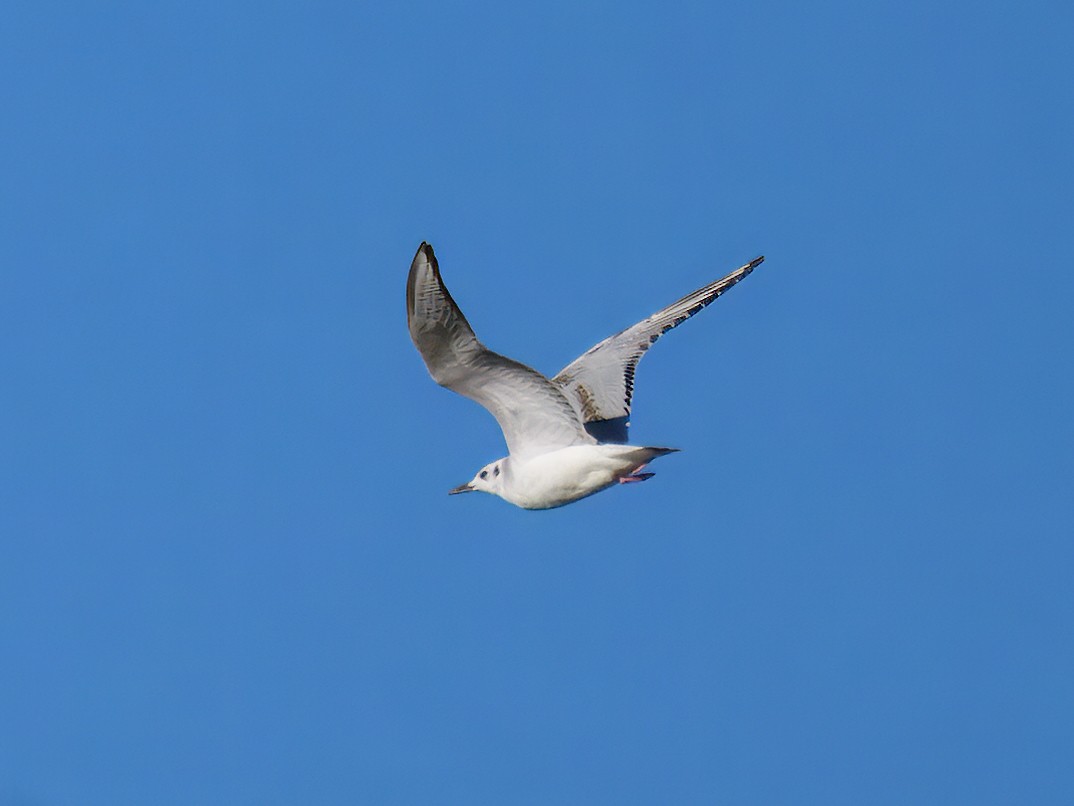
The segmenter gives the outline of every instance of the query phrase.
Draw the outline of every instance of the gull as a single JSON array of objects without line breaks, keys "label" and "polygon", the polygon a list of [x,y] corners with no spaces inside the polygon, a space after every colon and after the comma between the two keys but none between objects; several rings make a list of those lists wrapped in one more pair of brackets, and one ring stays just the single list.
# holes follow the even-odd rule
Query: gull
[{"label": "gull", "polygon": [[479,491],[490,493],[524,509],[548,509],[563,506],[618,484],[642,482],[655,474],[641,471],[651,460],[678,450],[674,448],[627,445],[627,435],[636,367],[642,356],[659,337],[695,314],[745,277],[764,260],[763,255],[690,294],[636,324],[598,343],[551,378],[521,363],[489,350],[479,340],[444,284],[432,247],[423,241],[412,262],[407,283],[407,316],[410,335],[434,381],[480,404],[493,415],[502,429],[509,455],[484,466],[471,481],[449,490],[449,494]]}]

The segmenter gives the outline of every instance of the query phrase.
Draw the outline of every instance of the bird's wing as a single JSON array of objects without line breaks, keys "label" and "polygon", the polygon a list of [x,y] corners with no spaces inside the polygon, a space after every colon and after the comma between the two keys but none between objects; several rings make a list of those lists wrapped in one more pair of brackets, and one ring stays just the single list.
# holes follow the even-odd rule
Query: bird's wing
[{"label": "bird's wing", "polygon": [[439,384],[471,399],[488,409],[500,424],[511,456],[531,455],[577,444],[593,444],[596,440],[585,431],[576,411],[560,388],[533,369],[489,350],[478,341],[471,327],[444,285],[432,247],[423,241],[411,265],[407,287],[407,311],[410,334],[432,377]]},{"label": "bird's wing", "polygon": [[697,290],[640,322],[600,342],[559,372],[551,381],[568,392],[577,406],[588,431],[603,442],[626,442],[636,366],[649,347],[664,333],[691,317],[745,277],[765,259],[761,256],[724,277]]}]

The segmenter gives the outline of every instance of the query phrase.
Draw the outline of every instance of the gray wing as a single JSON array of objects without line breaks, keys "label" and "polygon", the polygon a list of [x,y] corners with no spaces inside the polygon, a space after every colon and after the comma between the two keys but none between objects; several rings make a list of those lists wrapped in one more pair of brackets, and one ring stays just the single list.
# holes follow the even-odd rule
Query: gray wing
[{"label": "gray wing", "polygon": [[478,341],[471,327],[444,285],[432,247],[423,241],[411,265],[407,286],[407,312],[410,334],[432,377],[437,383],[479,403],[492,413],[501,427],[511,455],[536,454],[576,444],[593,444],[596,440],[585,431],[576,411],[562,390],[537,371],[489,350]]},{"label": "gray wing", "polygon": [[568,392],[577,406],[587,430],[603,442],[626,442],[636,366],[646,351],[664,333],[691,317],[745,277],[765,259],[761,256],[724,277],[697,290],[642,321],[600,342],[559,372],[551,381]]}]

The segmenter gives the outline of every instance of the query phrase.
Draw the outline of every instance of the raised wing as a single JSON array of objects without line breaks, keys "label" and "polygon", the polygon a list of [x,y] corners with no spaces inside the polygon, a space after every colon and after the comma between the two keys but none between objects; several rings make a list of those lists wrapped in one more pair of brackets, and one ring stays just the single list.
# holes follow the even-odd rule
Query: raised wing
[{"label": "raised wing", "polygon": [[600,342],[559,372],[551,381],[568,392],[575,402],[589,432],[603,442],[626,442],[636,366],[646,351],[664,333],[691,317],[745,277],[765,259],[761,256],[724,277],[697,290],[642,321]]},{"label": "raised wing", "polygon": [[423,241],[411,265],[407,287],[407,312],[410,334],[435,382],[479,403],[491,412],[501,427],[511,455],[537,454],[576,444],[593,444],[596,440],[585,431],[574,408],[562,390],[537,371],[489,350],[477,340],[473,330],[445,287],[431,246]]}]

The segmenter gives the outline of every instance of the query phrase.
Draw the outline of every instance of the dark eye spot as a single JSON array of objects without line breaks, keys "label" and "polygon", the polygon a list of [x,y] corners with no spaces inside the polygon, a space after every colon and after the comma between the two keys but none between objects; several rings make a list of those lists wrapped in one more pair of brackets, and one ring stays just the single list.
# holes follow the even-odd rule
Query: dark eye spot
[{"label": "dark eye spot", "polygon": [[482,470],[478,476],[482,479],[486,479],[488,474],[487,470]]},{"label": "dark eye spot", "polygon": [[500,472],[499,465],[494,468],[493,474],[494,476],[498,476]]}]

